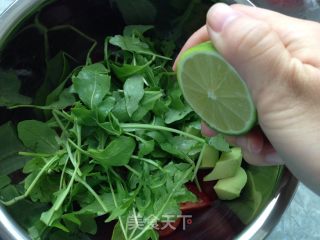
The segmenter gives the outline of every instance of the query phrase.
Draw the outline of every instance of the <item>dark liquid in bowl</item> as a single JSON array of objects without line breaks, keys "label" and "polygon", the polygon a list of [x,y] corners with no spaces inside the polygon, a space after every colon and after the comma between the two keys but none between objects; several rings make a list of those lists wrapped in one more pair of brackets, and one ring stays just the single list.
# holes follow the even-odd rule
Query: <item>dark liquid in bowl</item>
[{"label": "dark liquid in bowl", "polygon": [[[107,36],[121,33],[125,24],[118,10],[110,6],[110,2],[106,0],[60,0],[44,7],[38,16],[41,22],[48,27],[60,25],[72,25],[89,36],[98,41],[98,45],[93,54],[93,60],[96,61],[103,59],[102,55],[104,39]],[[13,69],[18,75],[22,82],[22,94],[34,97],[45,76],[45,49],[43,37],[36,28],[28,27],[35,20],[33,15],[21,28],[17,30],[15,35],[9,42],[0,57],[0,63],[2,68],[7,69]],[[171,236],[161,238],[170,240],[195,239],[203,240],[210,239],[231,239],[239,233],[244,227],[238,218],[225,206],[223,202],[216,200],[211,207],[193,212],[187,215],[192,215],[191,220],[187,222],[184,230],[181,223],[179,227]],[[49,33],[49,57],[53,56],[61,50],[63,50],[80,61],[74,65],[80,65],[84,63],[88,47],[88,42],[80,38],[79,35],[69,31],[62,30]],[[28,119],[37,118],[32,109],[21,109],[12,111],[8,111],[4,108],[0,108],[0,124],[10,120],[16,123],[24,119]],[[107,224],[104,223],[105,218],[101,216],[98,220],[98,234],[91,239],[111,239],[112,230],[114,225],[113,223]],[[157,25],[166,26],[165,13],[160,11],[159,18],[155,22],[156,28]],[[169,4],[171,1],[156,1],[158,6]],[[192,31],[200,26],[194,25],[195,29],[188,29]],[[201,15],[204,19],[205,14]],[[167,16],[168,19],[173,16]],[[186,40],[182,39],[181,43]],[[170,29],[169,24],[167,28]]]}]

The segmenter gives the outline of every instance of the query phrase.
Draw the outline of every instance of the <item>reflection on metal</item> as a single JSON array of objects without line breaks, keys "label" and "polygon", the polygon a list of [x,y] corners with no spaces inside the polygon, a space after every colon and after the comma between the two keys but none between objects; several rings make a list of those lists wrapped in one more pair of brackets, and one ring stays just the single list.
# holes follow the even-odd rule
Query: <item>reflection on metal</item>
[{"label": "reflection on metal", "polygon": [[261,214],[255,221],[254,224],[251,225],[250,231],[247,231],[238,238],[238,240],[240,240],[253,239],[254,235],[259,231],[273,210],[278,200],[280,195],[278,194],[267,206],[266,208]]},{"label": "reflection on metal", "polygon": [[5,42],[7,39],[14,31],[23,20],[35,10],[40,5],[46,1],[47,0],[29,0],[25,1],[21,0],[16,0],[2,13],[0,13],[0,21],[1,25],[0,30],[0,51],[4,46]]},{"label": "reflection on metal", "polygon": [[281,181],[278,192],[275,196],[265,208],[261,214],[235,239],[240,240],[258,240],[263,239],[268,236],[268,235],[278,222],[286,209],[290,203],[297,188],[297,183],[298,183],[297,179],[288,172],[283,175],[282,183]]},{"label": "reflection on metal", "polygon": [[6,211],[1,205],[0,207],[0,239],[5,240],[29,240],[29,239],[26,234],[15,222],[9,215]]},{"label": "reflection on metal", "polygon": [[255,7],[255,4],[253,3],[249,0],[233,0],[238,4],[240,4],[250,6]]}]

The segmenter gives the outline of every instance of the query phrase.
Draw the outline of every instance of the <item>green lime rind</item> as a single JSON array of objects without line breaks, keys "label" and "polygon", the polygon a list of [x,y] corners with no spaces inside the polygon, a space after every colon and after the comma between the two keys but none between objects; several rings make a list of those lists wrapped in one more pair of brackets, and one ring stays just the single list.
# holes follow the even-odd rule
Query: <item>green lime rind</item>
[{"label": "green lime rind", "polygon": [[[199,116],[213,129],[218,132],[228,135],[241,135],[247,133],[257,123],[257,113],[248,88],[245,82],[237,72],[217,51],[210,42],[205,42],[187,50],[181,55],[177,67],[177,76],[180,87],[185,98],[188,103]],[[217,100],[219,95],[215,96],[214,90],[207,91],[214,88],[217,82],[222,86],[223,93],[228,95],[228,99],[222,100]],[[213,97],[209,96],[210,92],[213,92]],[[212,79],[206,76],[210,75]],[[217,114],[212,114],[214,112]]]}]

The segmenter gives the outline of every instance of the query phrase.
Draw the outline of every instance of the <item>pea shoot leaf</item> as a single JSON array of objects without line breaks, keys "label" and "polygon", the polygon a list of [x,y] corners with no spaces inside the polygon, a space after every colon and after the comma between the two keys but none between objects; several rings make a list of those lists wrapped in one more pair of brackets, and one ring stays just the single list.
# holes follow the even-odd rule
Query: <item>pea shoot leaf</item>
[{"label": "pea shoot leaf", "polygon": [[31,98],[21,95],[19,92],[21,84],[20,80],[17,77],[13,72],[7,71],[9,72],[1,71],[0,72],[0,90],[1,88],[0,95],[0,107],[4,106],[8,107],[20,104],[30,104],[31,102]]},{"label": "pea shoot leaf", "polygon": [[114,92],[113,95],[115,98],[116,102],[114,107],[112,110],[112,112],[117,119],[122,122],[126,122],[130,120],[130,117],[127,110],[126,106],[126,102],[124,97],[120,96],[121,95],[117,92]]},{"label": "pea shoot leaf", "polygon": [[120,137],[110,142],[106,148],[101,150],[99,149],[89,149],[88,151],[92,158],[96,161],[106,169],[112,166],[122,166],[128,164],[129,161],[134,150],[136,146],[136,144],[134,140],[130,137],[120,136]]},{"label": "pea shoot leaf", "polygon": [[95,126],[97,125],[96,120],[96,115],[93,111],[86,108],[86,107],[79,104],[70,110],[80,124],[86,126]]},{"label": "pea shoot leaf", "polygon": [[208,142],[208,144],[212,146],[218,150],[221,151],[226,152],[230,151],[230,146],[228,142],[227,142],[222,134],[219,134],[215,136],[210,138]]},{"label": "pea shoot leaf", "polygon": [[142,37],[145,32],[149,31],[149,30],[154,28],[154,26],[152,25],[129,25],[124,28],[123,33],[124,36],[135,36]]},{"label": "pea shoot leaf", "polygon": [[143,98],[144,94],[144,80],[142,76],[140,75],[135,75],[127,79],[124,85],[124,92],[126,104],[126,106],[129,116],[131,117],[134,112],[139,108],[139,103],[142,98]]},{"label": "pea shoot leaf", "polygon": [[45,123],[40,121],[34,120],[26,120],[19,123],[17,127],[18,135],[20,139],[26,147],[31,149],[34,151],[42,153],[54,153],[59,149],[59,145],[57,141],[58,137],[57,133]]},{"label": "pea shoot leaf", "polygon": [[150,111],[154,109],[156,103],[163,95],[161,91],[150,91],[145,93],[143,97],[140,102],[140,107],[136,110],[132,116],[132,119],[135,121],[139,121],[143,119]]},{"label": "pea shoot leaf", "polygon": [[118,221],[113,230],[113,231],[111,240],[126,240],[126,239],[122,230],[119,222]]},{"label": "pea shoot leaf", "polygon": [[0,126],[0,174],[7,175],[8,175],[23,167],[26,163],[29,158],[24,156],[20,156],[18,153],[19,151],[23,151],[26,149],[18,138],[15,128],[11,121],[6,123]]},{"label": "pea shoot leaf", "polygon": [[110,112],[108,115],[108,117],[109,121],[107,122],[102,123],[98,123],[98,126],[104,130],[108,133],[112,135],[120,136],[121,135],[123,131],[120,126],[119,120]]},{"label": "pea shoot leaf", "polygon": [[91,109],[96,108],[102,101],[105,96],[109,93],[110,85],[110,77],[107,69],[100,62],[95,64],[89,65],[82,68],[80,72],[75,76],[73,76],[73,81],[74,87],[81,100]]},{"label": "pea shoot leaf", "polygon": [[113,96],[109,96],[100,103],[97,110],[98,111],[99,121],[104,121],[110,112],[111,112],[115,105],[116,101],[116,100]]},{"label": "pea shoot leaf", "polygon": [[170,124],[183,119],[190,113],[192,112],[192,108],[187,105],[180,109],[176,109],[170,108],[168,112],[165,115],[165,122],[166,124]]},{"label": "pea shoot leaf", "polygon": [[139,38],[133,37],[124,36],[120,35],[117,35],[109,39],[110,44],[111,44],[120,48],[123,50],[128,51],[134,53],[150,55],[154,56],[155,54],[150,49],[148,45],[140,40]]},{"label": "pea shoot leaf", "polygon": [[48,106],[54,109],[63,109],[67,107],[72,106],[76,101],[75,97],[74,96],[70,91],[71,90],[67,88],[63,90],[62,91],[59,96],[57,100],[53,102],[49,105]]},{"label": "pea shoot leaf", "polygon": [[38,90],[35,99],[35,103],[39,105],[48,105],[58,100],[59,96],[63,89],[65,85],[65,81],[67,77],[71,71],[69,61],[68,55],[64,52],[60,51],[52,58],[47,62],[46,71],[46,75],[44,80],[42,84]]},{"label": "pea shoot leaf", "polygon": [[5,187],[11,183],[11,180],[8,176],[4,175],[0,175],[0,189],[4,188]]},{"label": "pea shoot leaf", "polygon": [[155,146],[155,142],[156,141],[152,140],[147,141],[145,140],[139,144],[139,150],[138,154],[141,158],[142,157],[149,154],[154,150]]}]

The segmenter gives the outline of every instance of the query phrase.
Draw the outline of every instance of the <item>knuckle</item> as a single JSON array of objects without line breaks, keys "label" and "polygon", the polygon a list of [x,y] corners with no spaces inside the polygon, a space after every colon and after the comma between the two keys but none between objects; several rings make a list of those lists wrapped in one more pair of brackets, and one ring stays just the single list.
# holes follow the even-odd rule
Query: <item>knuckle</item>
[{"label": "knuckle", "polygon": [[269,25],[265,23],[260,23],[250,28],[242,35],[238,41],[236,49],[235,49],[238,54],[246,55],[247,57],[247,61],[253,61],[257,58],[262,57],[267,52],[271,49],[273,48],[274,39],[271,39],[275,36],[274,35],[273,31]]},{"label": "knuckle", "polygon": [[313,96],[318,96],[320,89],[320,71],[310,65],[305,64],[300,60],[296,58],[292,58],[289,64],[287,76],[286,75],[288,89],[290,89],[294,96],[308,99]]},{"label": "knuckle", "polygon": [[279,47],[278,43],[279,39],[278,35],[275,33],[270,25],[264,22],[256,21],[250,21],[246,19],[242,20],[238,20],[227,29],[223,38],[227,41],[226,54],[230,59],[235,59],[240,58],[242,63],[246,64],[255,62],[256,60],[263,61],[267,60],[266,56],[276,48],[274,47]]}]

